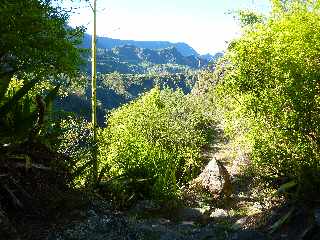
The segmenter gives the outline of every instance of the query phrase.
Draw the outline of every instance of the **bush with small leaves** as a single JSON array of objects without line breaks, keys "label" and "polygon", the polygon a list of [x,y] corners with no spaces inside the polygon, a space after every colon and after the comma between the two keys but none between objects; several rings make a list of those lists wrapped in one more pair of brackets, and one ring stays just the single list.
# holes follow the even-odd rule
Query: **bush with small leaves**
[{"label": "bush with small leaves", "polygon": [[319,113],[320,103],[319,81],[320,77],[320,6],[319,1],[289,1],[283,2],[275,0],[272,15],[264,22],[258,22],[245,26],[243,34],[239,39],[230,44],[224,63],[224,73],[219,79],[215,90],[225,104],[225,119],[230,128],[234,130],[242,129],[252,150],[251,158],[259,176],[273,183],[283,183],[294,180],[298,183],[296,189],[300,197],[305,193],[317,195],[320,191],[320,171],[320,117]]},{"label": "bush with small leaves", "polygon": [[127,197],[143,198],[149,197],[157,199],[162,199],[176,196],[179,184],[185,183],[197,174],[201,165],[200,158],[201,148],[205,143],[205,138],[204,134],[198,127],[201,120],[194,110],[192,100],[189,95],[184,95],[181,90],[175,91],[167,89],[163,90],[155,88],[138,99],[112,112],[108,118],[107,127],[101,132],[99,142],[101,162],[110,166],[109,177],[110,184],[117,185],[118,189],[127,193]]}]

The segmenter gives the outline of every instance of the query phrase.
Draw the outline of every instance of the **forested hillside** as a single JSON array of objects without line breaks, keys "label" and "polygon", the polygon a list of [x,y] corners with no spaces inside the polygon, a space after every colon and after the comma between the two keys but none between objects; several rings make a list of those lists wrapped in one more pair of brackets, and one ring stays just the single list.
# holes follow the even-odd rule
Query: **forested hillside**
[{"label": "forested hillside", "polygon": [[[209,58],[209,60],[193,55],[187,57],[183,55],[174,47],[154,50],[147,48],[139,48],[132,45],[126,45],[110,49],[98,48],[97,55],[98,89],[98,100],[100,103],[98,111],[98,121],[100,126],[104,125],[106,111],[116,108],[132,100],[156,86],[163,88],[168,87],[174,89],[180,88],[185,93],[190,93],[193,86],[197,80],[198,72],[202,69],[209,67],[209,63],[217,60],[222,55],[217,55],[215,60]],[[74,89],[66,96],[57,100],[55,106],[59,109],[75,113],[89,120],[91,107],[90,98],[91,93],[89,83],[84,82],[81,89],[77,89],[76,93],[72,92]],[[85,75],[91,75],[91,58],[89,56],[84,60],[88,63],[82,67]]]},{"label": "forested hillside", "polygon": [[[80,46],[90,47],[84,27],[73,28],[67,27],[72,10],[66,9],[55,0],[1,0],[0,8],[0,239],[11,240],[25,239],[76,240],[130,239],[229,240],[239,239],[312,240],[320,239],[320,81],[320,0],[272,0],[270,13],[264,14],[247,10],[237,10],[235,18],[241,28],[241,34],[228,44],[224,54],[199,56],[190,46],[181,43],[125,41],[98,37],[98,48],[84,49]],[[96,109],[98,113],[98,125],[94,122]],[[95,12],[95,3],[87,8]],[[98,105],[95,109],[95,92]]]},{"label": "forested hillside", "polygon": [[106,49],[98,49],[98,72],[107,73],[115,71],[118,71],[122,73],[144,73],[148,71],[153,65],[172,64],[185,66],[193,69],[197,69],[205,67],[208,65],[209,61],[200,57],[192,55],[187,57],[181,54],[176,47],[169,48],[165,48],[156,50],[145,48],[138,48],[133,45],[125,45],[120,47],[116,47],[110,50]]}]

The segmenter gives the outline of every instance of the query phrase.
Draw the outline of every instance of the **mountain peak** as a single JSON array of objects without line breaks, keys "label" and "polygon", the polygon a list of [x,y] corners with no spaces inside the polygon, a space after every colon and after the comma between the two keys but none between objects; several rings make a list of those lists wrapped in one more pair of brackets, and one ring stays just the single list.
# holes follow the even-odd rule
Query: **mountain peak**
[{"label": "mountain peak", "polygon": [[[194,50],[191,46],[186,43],[182,42],[174,43],[167,41],[146,41],[124,40],[116,39],[105,37],[97,37],[97,46],[98,48],[109,49],[126,45],[132,45],[139,48],[146,48],[154,50],[164,49],[167,48],[174,47],[184,56],[191,56],[189,55],[199,56],[199,55],[196,50]],[[91,46],[91,35],[87,34],[85,34],[84,39],[82,46],[84,48],[90,48]]]}]

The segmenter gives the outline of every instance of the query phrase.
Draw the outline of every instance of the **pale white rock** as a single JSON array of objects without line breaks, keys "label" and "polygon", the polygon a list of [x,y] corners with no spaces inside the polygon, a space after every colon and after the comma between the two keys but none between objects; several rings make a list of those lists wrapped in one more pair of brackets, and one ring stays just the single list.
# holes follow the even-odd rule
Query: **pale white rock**
[{"label": "pale white rock", "polygon": [[211,218],[223,218],[228,217],[228,215],[227,211],[226,211],[223,209],[215,209],[210,215]]}]

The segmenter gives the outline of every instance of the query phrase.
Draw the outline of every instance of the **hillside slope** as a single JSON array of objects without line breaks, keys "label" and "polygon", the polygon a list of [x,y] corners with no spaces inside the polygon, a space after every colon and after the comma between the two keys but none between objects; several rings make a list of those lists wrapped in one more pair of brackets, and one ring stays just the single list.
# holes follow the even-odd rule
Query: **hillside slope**
[{"label": "hillside slope", "polygon": [[[192,47],[185,43],[181,42],[177,43],[173,43],[168,41],[144,41],[126,40],[114,39],[106,37],[98,37],[97,40],[97,46],[98,48],[109,49],[126,45],[133,45],[139,48],[158,49],[170,48],[174,47],[184,56],[188,56],[192,55],[197,56],[199,55],[196,50],[195,51]],[[85,34],[83,43],[82,43],[81,47],[86,48],[90,48],[91,46],[91,35],[87,34]]]},{"label": "hillside slope", "polygon": [[[123,45],[125,46],[116,47],[111,49],[107,49],[99,48],[97,55],[97,71],[101,73],[110,73],[116,71],[122,73],[126,73],[131,74],[136,73],[141,74],[149,72],[149,70],[155,66],[166,65],[173,65],[182,66],[185,68],[197,69],[205,67],[208,65],[209,61],[206,60],[193,55],[187,57],[181,54],[177,48],[173,47],[163,49],[159,49],[155,50],[146,48],[139,48],[135,46],[131,45]],[[88,56],[88,65],[87,70],[90,74],[91,69],[90,64],[90,56]]]}]

